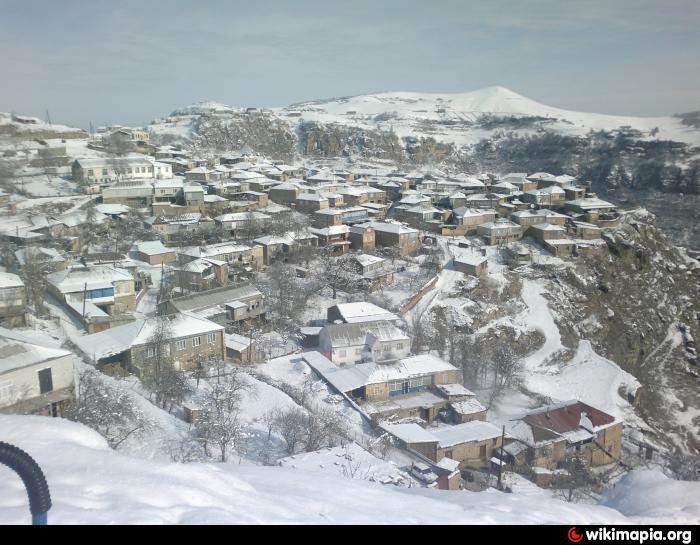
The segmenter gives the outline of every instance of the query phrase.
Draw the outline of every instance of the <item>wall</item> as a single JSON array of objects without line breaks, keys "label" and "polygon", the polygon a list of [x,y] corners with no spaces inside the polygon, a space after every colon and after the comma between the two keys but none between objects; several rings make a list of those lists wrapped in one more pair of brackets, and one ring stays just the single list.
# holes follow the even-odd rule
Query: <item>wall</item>
[{"label": "wall", "polygon": [[15,404],[18,400],[17,396],[21,393],[23,399],[27,400],[41,396],[39,384],[38,371],[48,368],[52,368],[52,375],[53,391],[69,388],[72,388],[74,382],[73,361],[73,355],[69,354],[58,358],[1,374],[0,375],[0,386],[11,381],[11,390],[15,399],[0,399],[0,407],[7,407]]}]

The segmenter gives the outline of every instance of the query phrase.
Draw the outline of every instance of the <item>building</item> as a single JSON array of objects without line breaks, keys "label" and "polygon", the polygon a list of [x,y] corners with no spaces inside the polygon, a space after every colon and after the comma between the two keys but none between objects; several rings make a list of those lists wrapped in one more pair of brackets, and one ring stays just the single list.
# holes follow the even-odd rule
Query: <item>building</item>
[{"label": "building", "polygon": [[522,239],[522,228],[517,224],[506,219],[501,218],[493,222],[482,224],[477,227],[477,234],[485,238],[487,245],[502,245]]},{"label": "building", "polygon": [[233,322],[240,323],[247,322],[265,316],[264,295],[252,285],[243,285],[241,286],[226,286],[170,299],[161,304],[161,308],[166,315],[181,312],[204,318],[222,324]]},{"label": "building", "polygon": [[508,434],[516,440],[514,445],[506,445],[505,450],[510,456],[507,460],[514,465],[555,469],[564,462],[567,455],[579,456],[584,462],[591,466],[605,465],[617,461],[621,455],[622,445],[623,422],[599,409],[577,400],[571,400],[564,402],[550,405],[504,421]]},{"label": "building", "polygon": [[65,404],[73,399],[74,376],[73,363],[74,353],[63,349],[41,345],[19,333],[0,327],[0,413],[11,414],[36,414],[50,416],[60,416]]},{"label": "building", "polygon": [[400,320],[399,316],[368,302],[355,302],[353,303],[343,303],[332,306],[327,309],[327,319],[329,323],[364,323],[380,321],[388,321],[392,322]]},{"label": "building", "polygon": [[21,327],[26,325],[27,299],[26,287],[20,277],[15,274],[4,272],[0,272],[0,325],[8,327]]},{"label": "building", "polygon": [[208,320],[187,314],[177,314],[169,316],[140,319],[128,324],[97,333],[80,337],[75,340],[76,345],[81,352],[96,365],[117,365],[139,377],[149,373],[159,357],[173,364],[176,369],[194,369],[198,362],[206,360],[221,360],[225,359],[224,327]]},{"label": "building", "polygon": [[171,165],[154,161],[151,157],[141,156],[129,157],[87,158],[76,159],[71,165],[73,180],[83,185],[102,184],[118,180],[139,179],[155,179],[172,178],[172,169]]},{"label": "building", "polygon": [[321,228],[310,228],[310,232],[317,237],[319,246],[323,246],[330,247],[333,255],[340,255],[344,254],[350,249],[351,243],[349,239],[349,227],[346,225],[338,225]]},{"label": "building", "polygon": [[160,265],[166,263],[170,263],[175,261],[177,257],[175,250],[164,246],[160,240],[153,241],[144,241],[136,242],[133,249],[135,257],[137,260],[145,262],[151,265]]},{"label": "building", "polygon": [[319,335],[319,349],[322,354],[336,364],[341,366],[370,361],[378,362],[406,357],[410,354],[410,339],[406,334],[390,322],[384,321],[376,321],[365,323],[358,323],[330,324],[323,327]]},{"label": "building", "polygon": [[21,248],[15,252],[15,256],[19,264],[23,269],[30,260],[33,264],[38,264],[42,271],[46,273],[56,272],[64,269],[68,266],[68,261],[60,252],[53,248],[30,246],[29,247]]},{"label": "building", "polygon": [[465,274],[478,277],[486,275],[488,272],[488,262],[487,258],[481,255],[475,255],[473,256],[465,256],[455,257],[453,261],[455,270],[459,271]]},{"label": "building", "polygon": [[90,303],[105,313],[112,315],[124,313],[134,310],[136,306],[136,282],[134,277],[129,271],[109,265],[90,265],[86,266],[74,266],[65,270],[47,275],[47,290],[58,299],[80,313],[82,302]]},{"label": "building", "polygon": [[367,251],[375,248],[376,236],[374,229],[368,224],[351,225],[348,237],[351,243],[351,248],[355,250]]},{"label": "building", "polygon": [[554,185],[543,188],[526,191],[521,196],[521,200],[525,202],[541,206],[563,206],[565,202],[566,196],[564,189],[555,185]]},{"label": "building", "polygon": [[456,383],[460,377],[460,370],[441,359],[429,354],[416,355],[380,363],[376,362],[362,363],[340,367],[318,352],[306,352],[301,356],[304,361],[338,392],[344,394],[358,404],[375,425],[386,418],[417,418],[429,423],[433,421],[448,404],[448,400],[433,393],[436,385]]},{"label": "building", "polygon": [[313,217],[313,223],[314,227],[321,228],[336,225],[348,224],[349,225],[365,222],[369,219],[369,209],[359,206],[344,208],[328,208],[315,211]]},{"label": "building", "polygon": [[274,260],[279,259],[286,261],[291,258],[303,248],[316,247],[318,243],[318,237],[312,234],[298,233],[288,233],[280,236],[270,235],[258,238],[253,241],[257,245],[262,248],[262,256],[264,265],[270,265]]},{"label": "building", "polygon": [[420,234],[418,230],[399,223],[372,222],[361,225],[375,229],[375,245],[381,247],[393,247],[397,249],[398,253],[402,256],[410,255],[418,251],[422,245]]}]

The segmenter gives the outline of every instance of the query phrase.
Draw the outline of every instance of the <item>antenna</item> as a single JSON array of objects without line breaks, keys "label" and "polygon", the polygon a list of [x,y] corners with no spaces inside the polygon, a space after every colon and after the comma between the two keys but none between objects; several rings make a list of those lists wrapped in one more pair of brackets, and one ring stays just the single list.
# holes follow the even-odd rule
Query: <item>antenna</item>
[{"label": "antenna", "polygon": [[46,118],[49,125],[53,125],[52,124],[48,108],[45,109],[46,113]]}]

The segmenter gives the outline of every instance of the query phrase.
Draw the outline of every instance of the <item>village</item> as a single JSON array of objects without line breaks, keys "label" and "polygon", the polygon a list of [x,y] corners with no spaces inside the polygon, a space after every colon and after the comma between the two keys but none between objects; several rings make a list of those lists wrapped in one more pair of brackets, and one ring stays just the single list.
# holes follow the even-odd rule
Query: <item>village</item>
[{"label": "village", "polygon": [[[447,173],[434,168],[407,171],[388,163],[319,162],[288,165],[245,148],[221,154],[201,154],[177,145],[154,145],[146,128],[106,127],[88,138],[40,139],[4,155],[21,156],[27,165],[14,174],[18,195],[5,188],[0,194],[2,258],[0,290],[0,413],[74,417],[112,436],[114,449],[148,429],[125,418],[110,426],[87,395],[103,379],[126,413],[123,400],[135,396],[177,422],[179,462],[204,458],[226,460],[237,452],[250,461],[318,471],[335,471],[396,486],[425,486],[448,490],[508,489],[527,481],[544,489],[571,490],[581,487],[601,488],[608,475],[628,468],[622,459],[624,423],[620,416],[578,398],[551,399],[517,411],[497,410],[497,391],[472,382],[464,359],[439,350],[421,328],[436,297],[456,286],[467,291],[498,284],[503,275],[607,253],[606,234],[619,226],[623,212],[597,196],[585,180],[546,173]],[[505,390],[518,372],[510,358],[495,373]],[[468,317],[454,326],[473,334]]]}]

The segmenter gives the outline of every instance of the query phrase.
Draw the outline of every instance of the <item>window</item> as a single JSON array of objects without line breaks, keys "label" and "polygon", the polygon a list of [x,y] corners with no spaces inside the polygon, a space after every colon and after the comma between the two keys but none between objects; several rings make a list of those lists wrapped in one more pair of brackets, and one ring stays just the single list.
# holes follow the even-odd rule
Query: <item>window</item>
[{"label": "window", "polygon": [[403,348],[403,344],[401,343],[397,343],[396,345],[396,349],[398,350],[402,350]]},{"label": "window", "polygon": [[486,445],[482,445],[478,448],[480,448],[479,453],[480,457],[482,458],[486,457]]},{"label": "window", "polygon": [[214,344],[216,340],[216,333],[209,333],[207,336],[208,343],[210,344]]},{"label": "window", "polygon": [[201,342],[201,337],[199,336],[192,338],[192,347],[196,347],[200,346]]},{"label": "window", "polygon": [[0,383],[0,402],[10,402],[12,398],[13,385],[12,381],[5,381]]},{"label": "window", "polygon": [[89,177],[94,175],[94,173],[93,169],[88,169],[87,173]]},{"label": "window", "polygon": [[52,376],[52,372],[51,368],[49,368],[38,371],[38,376],[40,389],[40,393],[42,394],[50,392],[53,390]]},{"label": "window", "polygon": [[175,344],[176,350],[184,350],[186,347],[186,341],[184,340],[177,340]]},{"label": "window", "polygon": [[153,347],[148,347],[147,350],[147,357],[150,358],[154,356],[155,354],[155,348]]},{"label": "window", "polygon": [[106,169],[102,169],[102,174],[103,176],[107,176],[108,174],[108,170]]}]

